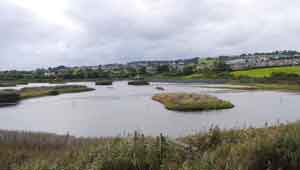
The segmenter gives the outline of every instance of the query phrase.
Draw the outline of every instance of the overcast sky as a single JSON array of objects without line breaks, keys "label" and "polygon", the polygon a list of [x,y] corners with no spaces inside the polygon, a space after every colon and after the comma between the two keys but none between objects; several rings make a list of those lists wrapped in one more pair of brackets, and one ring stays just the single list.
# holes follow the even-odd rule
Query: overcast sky
[{"label": "overcast sky", "polygon": [[226,54],[235,54],[253,52],[260,52],[289,49],[294,50],[300,50],[300,0],[188,0],[0,0],[0,69],[33,69],[39,67],[44,67],[62,65],[93,65],[140,60],[169,59],[215,56]]}]

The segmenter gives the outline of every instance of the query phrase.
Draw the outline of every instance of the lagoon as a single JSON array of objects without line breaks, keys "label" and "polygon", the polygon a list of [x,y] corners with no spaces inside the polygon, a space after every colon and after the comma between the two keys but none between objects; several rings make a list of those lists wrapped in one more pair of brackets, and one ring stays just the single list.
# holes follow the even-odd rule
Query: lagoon
[{"label": "lagoon", "polygon": [[[292,122],[300,120],[299,109],[300,93],[293,93],[273,91],[256,91],[236,90],[212,88],[203,88],[200,84],[158,83],[160,82],[153,83],[149,86],[128,86],[126,81],[119,82],[114,82],[113,86],[95,86],[92,82],[70,83],[84,85],[97,89],[94,91],[81,93],[67,94],[23,100],[17,106],[4,107],[0,108],[0,129],[27,131],[48,132],[60,134],[64,134],[68,133],[80,137],[95,137],[125,135],[137,130],[148,135],[159,135],[160,132],[172,137],[178,137],[198,132],[207,131],[211,126],[216,125],[225,129],[249,127],[263,127],[266,123],[270,124]],[[225,110],[183,113],[165,109],[163,105],[151,99],[152,95],[163,92],[156,89],[157,86],[163,87],[166,92],[192,92],[212,95],[225,100],[231,101],[235,106],[233,109]],[[38,86],[49,86],[49,84],[30,84],[14,87],[16,88]]]}]

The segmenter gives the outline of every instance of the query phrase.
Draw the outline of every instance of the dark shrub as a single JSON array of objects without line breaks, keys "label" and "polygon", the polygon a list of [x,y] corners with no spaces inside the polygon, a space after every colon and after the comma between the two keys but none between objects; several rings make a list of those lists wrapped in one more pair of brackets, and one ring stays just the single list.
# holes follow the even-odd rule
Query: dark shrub
[{"label": "dark shrub", "polygon": [[60,94],[59,91],[55,90],[50,90],[52,91],[49,91],[48,95],[55,96]]},{"label": "dark shrub", "polygon": [[128,85],[147,85],[151,84],[147,81],[143,80],[135,80],[137,81],[132,81],[128,82]]},{"label": "dark shrub", "polygon": [[298,74],[292,73],[286,73],[279,72],[275,73],[272,73],[271,77],[270,78],[270,79],[277,80],[293,80],[300,79],[300,76]]},{"label": "dark shrub", "polygon": [[12,82],[0,82],[0,87],[14,87],[18,84]]},{"label": "dark shrub", "polygon": [[113,83],[113,81],[109,80],[98,80],[97,82],[96,80],[96,85],[102,85],[104,86],[108,85],[112,85]]},{"label": "dark shrub", "polygon": [[20,100],[20,96],[18,91],[14,90],[0,90],[0,104],[3,104],[16,103]]}]

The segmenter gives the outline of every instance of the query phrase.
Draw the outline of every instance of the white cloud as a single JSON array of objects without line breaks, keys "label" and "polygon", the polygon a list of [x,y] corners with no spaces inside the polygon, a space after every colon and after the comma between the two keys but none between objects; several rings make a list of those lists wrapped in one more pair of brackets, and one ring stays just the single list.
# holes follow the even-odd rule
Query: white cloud
[{"label": "white cloud", "polygon": [[12,3],[31,12],[42,20],[47,20],[44,22],[48,22],[51,24],[55,24],[59,26],[61,26],[69,31],[73,31],[72,30],[76,31],[80,30],[80,26],[71,18],[66,15],[65,14],[66,10],[68,9],[69,3],[68,1],[60,0],[11,0],[10,3]]}]

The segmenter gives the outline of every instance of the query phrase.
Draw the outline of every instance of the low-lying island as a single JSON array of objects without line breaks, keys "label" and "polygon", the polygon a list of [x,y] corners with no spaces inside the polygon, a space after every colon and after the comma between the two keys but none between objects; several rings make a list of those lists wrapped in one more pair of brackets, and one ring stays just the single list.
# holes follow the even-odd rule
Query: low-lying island
[{"label": "low-lying island", "polygon": [[52,96],[67,93],[74,93],[85,92],[94,90],[95,89],[86,86],[80,85],[61,85],[59,86],[52,86],[32,87],[26,87],[19,90],[12,90],[10,89],[0,90],[0,106],[4,106],[17,104],[20,100],[25,99],[37,97],[50,96]]},{"label": "low-lying island", "polygon": [[170,110],[181,111],[197,111],[212,110],[216,110],[233,108],[234,106],[233,104],[228,101],[225,101],[213,96],[203,94],[187,93],[161,93],[163,94],[158,94],[153,96],[152,99],[161,103],[165,105],[166,108]]}]

